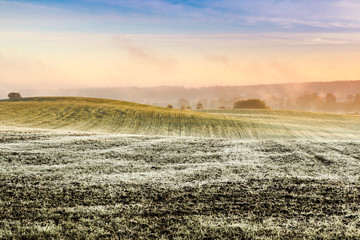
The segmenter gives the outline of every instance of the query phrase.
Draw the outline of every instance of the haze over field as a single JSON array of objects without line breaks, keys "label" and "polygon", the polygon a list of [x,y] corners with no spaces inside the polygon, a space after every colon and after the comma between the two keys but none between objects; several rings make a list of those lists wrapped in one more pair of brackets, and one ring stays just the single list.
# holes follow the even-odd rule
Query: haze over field
[{"label": "haze over field", "polygon": [[360,112],[360,81],[334,81],[332,82],[316,82],[296,83],[257,85],[235,86],[215,86],[195,88],[176,86],[140,87],[118,87],[108,88],[104,87],[69,89],[64,89],[51,91],[41,90],[27,90],[21,91],[22,97],[53,96],[67,96],[90,97],[112,99],[147,104],[164,107],[170,104],[176,108],[181,108],[184,104],[196,109],[197,104],[201,103],[205,109],[233,108],[235,102],[239,100],[257,98],[265,101],[267,105],[273,109],[299,110],[312,111],[319,111],[341,113],[353,113]]},{"label": "haze over field", "polygon": [[28,89],[49,91],[56,89],[99,87],[104,87],[177,85],[189,87],[224,85],[239,85],[318,81],[355,80],[360,78],[360,69],[357,64],[360,60],[360,19],[358,14],[360,6],[357,0],[347,0],[291,1],[259,0],[255,1],[235,0],[217,1],[213,0],[197,1],[188,0],[178,1],[168,0],[126,1],[98,0],[64,1],[24,0],[14,1],[0,0],[0,72],[1,94]]}]

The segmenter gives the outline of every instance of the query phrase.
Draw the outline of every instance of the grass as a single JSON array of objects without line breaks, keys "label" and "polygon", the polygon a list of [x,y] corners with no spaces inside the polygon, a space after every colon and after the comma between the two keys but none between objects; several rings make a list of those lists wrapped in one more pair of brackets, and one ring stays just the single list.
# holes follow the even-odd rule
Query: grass
[{"label": "grass", "polygon": [[360,135],[360,116],[289,111],[259,110],[244,110],[194,111],[170,109],[114,100],[87,98],[55,97],[27,98],[12,101],[8,100],[0,101],[0,125],[7,126],[17,126],[37,128],[58,129],[113,133],[170,136],[211,137],[247,139],[299,138],[308,139],[358,139]]},{"label": "grass", "polygon": [[360,149],[360,141],[355,141],[253,140],[186,138],[117,135],[12,129],[2,129],[0,135],[0,239],[176,239],[360,239],[360,233]]}]

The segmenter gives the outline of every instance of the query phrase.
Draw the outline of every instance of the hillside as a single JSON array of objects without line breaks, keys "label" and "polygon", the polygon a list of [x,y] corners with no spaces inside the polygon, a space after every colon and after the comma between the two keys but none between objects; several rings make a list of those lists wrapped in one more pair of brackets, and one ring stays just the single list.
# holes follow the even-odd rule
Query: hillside
[{"label": "hillside", "polygon": [[39,97],[37,98],[26,98],[18,100],[0,100],[0,126],[6,126],[87,131],[105,133],[138,134],[151,135],[205,137],[218,137],[248,139],[297,138],[310,139],[316,138],[333,140],[342,139],[347,140],[360,138],[360,117],[356,115],[346,115],[289,111],[259,110],[214,111],[202,112],[170,109],[114,100],[90,98],[60,97]]}]

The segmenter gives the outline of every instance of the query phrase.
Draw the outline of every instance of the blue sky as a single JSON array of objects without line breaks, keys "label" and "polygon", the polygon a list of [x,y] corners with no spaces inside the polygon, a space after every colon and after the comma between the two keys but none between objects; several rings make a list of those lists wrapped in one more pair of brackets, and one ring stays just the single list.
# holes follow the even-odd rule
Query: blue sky
[{"label": "blue sky", "polygon": [[[228,32],[236,33],[253,32],[313,32],[324,31],[328,32],[339,31],[356,31],[360,29],[360,3],[356,0],[256,0],[252,1],[246,0],[227,0],[217,1],[213,0],[193,1],[158,0],[133,0],[129,1],[115,0],[107,0],[53,1],[28,1],[6,1],[0,0],[0,20],[7,22],[15,29],[22,28],[19,23],[24,24],[27,29],[41,29],[51,31],[83,31],[137,33],[145,32],[157,33]],[[29,20],[28,24],[21,22],[21,18]]]}]

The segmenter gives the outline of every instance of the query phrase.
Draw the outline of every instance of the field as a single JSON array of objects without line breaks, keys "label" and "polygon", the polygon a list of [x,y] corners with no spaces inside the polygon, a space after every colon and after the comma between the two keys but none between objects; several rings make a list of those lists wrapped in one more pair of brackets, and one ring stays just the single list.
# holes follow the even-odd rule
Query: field
[{"label": "field", "polygon": [[295,138],[308,139],[340,139],[347,140],[360,138],[360,115],[348,115],[302,112],[288,111],[260,110],[214,111],[204,112],[170,109],[114,100],[87,98],[53,98],[28,98],[10,101],[6,100],[0,101],[0,126],[15,126],[56,129],[87,131],[105,133],[138,134],[164,136],[218,137],[223,138],[246,139],[291,139]]},{"label": "field", "polygon": [[[359,116],[299,112],[247,110],[204,113],[200,112],[172,110],[116,101],[93,99],[38,98],[16,102],[0,101],[0,239],[43,239],[56,238],[94,239],[98,238],[133,239],[360,239],[360,159]],[[126,118],[114,118],[123,111],[127,112]],[[158,116],[158,120],[150,122],[153,116]]]}]

